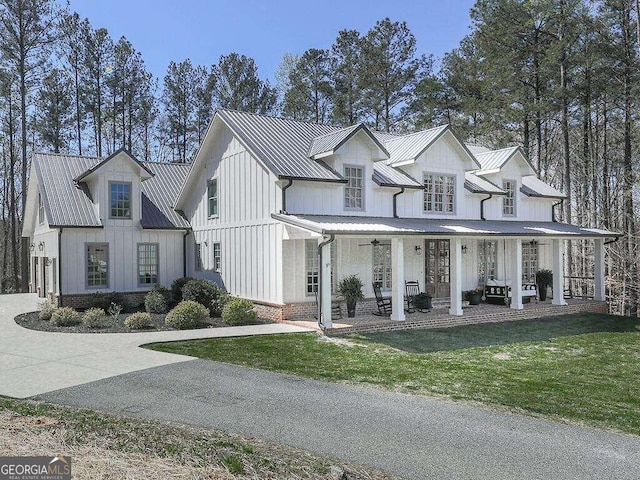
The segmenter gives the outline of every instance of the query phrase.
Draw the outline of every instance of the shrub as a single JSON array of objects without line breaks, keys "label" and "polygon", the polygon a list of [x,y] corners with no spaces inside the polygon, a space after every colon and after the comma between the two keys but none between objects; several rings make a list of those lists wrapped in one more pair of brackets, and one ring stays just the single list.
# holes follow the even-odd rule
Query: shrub
[{"label": "shrub", "polygon": [[170,290],[171,294],[171,304],[175,306],[181,301],[183,300],[183,294],[182,289],[189,281],[194,280],[192,277],[183,277],[176,279],[172,282]]},{"label": "shrub", "polygon": [[157,290],[153,290],[146,295],[144,300],[145,308],[146,312],[153,313],[167,313],[167,302],[165,296],[161,292]]},{"label": "shrub", "polygon": [[50,321],[51,318],[56,308],[53,304],[48,301],[45,301],[40,304],[39,319],[43,321]]},{"label": "shrub", "polygon": [[123,294],[119,292],[109,292],[107,293],[97,292],[92,295],[90,304],[92,308],[100,308],[106,311],[108,311],[112,304],[120,305],[122,311],[127,311],[130,307],[129,303]]},{"label": "shrub", "polygon": [[223,321],[229,325],[245,325],[253,323],[256,321],[257,316],[252,302],[248,300],[239,298],[234,298],[227,303],[223,309],[222,316]]},{"label": "shrub", "polygon": [[85,327],[92,328],[99,328],[103,326],[104,321],[106,317],[106,314],[104,310],[100,308],[92,308],[87,310],[82,317],[82,323]]},{"label": "shrub", "polygon": [[209,316],[209,312],[204,306],[197,302],[189,300],[181,302],[168,313],[165,319],[165,324],[170,327],[178,329],[189,329],[197,327],[201,323],[207,320]]},{"label": "shrub", "polygon": [[132,330],[136,330],[148,328],[152,326],[152,322],[151,315],[145,312],[138,312],[132,314],[127,317],[124,321],[125,326]]},{"label": "shrub", "polygon": [[80,323],[80,319],[79,315],[73,308],[69,307],[63,307],[61,308],[57,308],[53,313],[51,317],[51,323],[57,326],[72,326],[76,325]]},{"label": "shrub", "polygon": [[210,306],[210,313],[211,317],[221,317],[224,307],[230,299],[230,295],[222,289],[218,288],[217,297],[212,302]]},{"label": "shrub", "polygon": [[212,316],[215,316],[215,311],[218,307],[218,301],[221,291],[215,283],[211,281],[203,279],[190,280],[182,289],[182,294],[183,300],[190,300],[199,303],[207,308]]}]

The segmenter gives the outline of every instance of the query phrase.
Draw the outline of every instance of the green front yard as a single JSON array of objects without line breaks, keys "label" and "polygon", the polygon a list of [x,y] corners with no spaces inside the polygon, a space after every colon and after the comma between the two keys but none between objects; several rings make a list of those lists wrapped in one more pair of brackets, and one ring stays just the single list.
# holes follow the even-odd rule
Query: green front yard
[{"label": "green front yard", "polygon": [[640,436],[640,320],[628,318],[591,314],[432,330],[419,330],[328,338],[315,334],[302,334],[201,340],[149,345],[153,349],[337,382],[371,385],[391,390],[423,395],[435,395],[505,407],[514,410],[601,427],[611,427]]}]

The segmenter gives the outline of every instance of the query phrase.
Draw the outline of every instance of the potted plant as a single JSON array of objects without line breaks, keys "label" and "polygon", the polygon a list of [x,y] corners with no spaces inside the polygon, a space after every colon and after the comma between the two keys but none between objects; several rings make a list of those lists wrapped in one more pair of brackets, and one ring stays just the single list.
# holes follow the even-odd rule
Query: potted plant
[{"label": "potted plant", "polygon": [[427,293],[422,292],[416,295],[413,300],[415,308],[419,310],[432,310],[432,297]]},{"label": "potted plant", "polygon": [[346,301],[348,317],[352,319],[355,315],[356,304],[358,300],[364,299],[363,288],[363,284],[357,275],[353,275],[343,278],[338,285],[338,290],[340,294],[344,299]]},{"label": "potted plant", "polygon": [[553,282],[553,276],[552,271],[545,269],[536,272],[536,283],[538,288],[539,298],[542,301],[546,301],[547,287],[551,286]]},{"label": "potted plant", "polygon": [[478,305],[481,303],[482,297],[482,290],[480,287],[476,287],[478,288],[472,290],[466,291],[464,292],[464,296],[463,298],[468,301],[470,305]]}]

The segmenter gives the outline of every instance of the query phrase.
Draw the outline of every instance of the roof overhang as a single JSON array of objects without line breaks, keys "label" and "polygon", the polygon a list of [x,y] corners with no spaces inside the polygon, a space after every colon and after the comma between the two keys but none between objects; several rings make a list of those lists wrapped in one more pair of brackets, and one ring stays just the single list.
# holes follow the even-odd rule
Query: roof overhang
[{"label": "roof overhang", "polygon": [[386,217],[366,217],[311,215],[272,214],[273,219],[315,233],[324,235],[365,236],[391,236],[456,237],[500,238],[505,237],[526,238],[539,237],[573,239],[580,238],[615,238],[622,235],[615,232],[555,222],[530,222],[486,220],[400,218]]}]

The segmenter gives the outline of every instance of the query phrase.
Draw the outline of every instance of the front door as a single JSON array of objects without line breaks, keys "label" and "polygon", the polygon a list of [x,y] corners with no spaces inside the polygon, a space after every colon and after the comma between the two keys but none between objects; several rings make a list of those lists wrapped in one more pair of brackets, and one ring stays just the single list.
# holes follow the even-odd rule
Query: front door
[{"label": "front door", "polygon": [[450,297],[450,244],[449,240],[425,240],[425,291],[435,298]]}]

